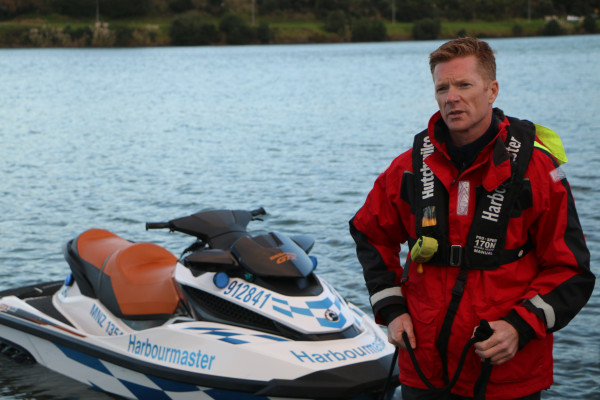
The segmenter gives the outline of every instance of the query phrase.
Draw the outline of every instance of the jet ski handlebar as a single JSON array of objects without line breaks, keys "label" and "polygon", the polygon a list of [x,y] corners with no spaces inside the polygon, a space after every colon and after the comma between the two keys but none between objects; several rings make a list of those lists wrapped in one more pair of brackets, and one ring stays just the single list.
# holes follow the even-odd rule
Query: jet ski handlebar
[{"label": "jet ski handlebar", "polygon": [[170,227],[168,222],[147,222],[146,225],[146,230],[161,229],[171,228]]},{"label": "jet ski handlebar", "polygon": [[262,207],[256,209],[255,210],[251,210],[250,213],[253,217],[261,216],[262,215],[266,215],[266,210]]},{"label": "jet ski handlebar", "polygon": [[247,224],[253,220],[259,219],[258,217],[266,214],[265,209],[261,207],[250,211],[244,210],[212,210],[202,211],[189,216],[175,219],[165,222],[146,222],[146,230],[157,229],[168,229],[172,232],[175,231],[194,236],[204,240],[209,240],[218,236],[232,232],[245,232]]}]

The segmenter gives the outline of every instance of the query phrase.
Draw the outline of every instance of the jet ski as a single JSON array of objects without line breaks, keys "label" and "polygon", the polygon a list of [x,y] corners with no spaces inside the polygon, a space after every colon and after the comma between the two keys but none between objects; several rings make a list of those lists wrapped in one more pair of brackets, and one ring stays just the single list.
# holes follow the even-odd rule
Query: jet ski
[{"label": "jet ski", "polygon": [[252,236],[247,230],[248,223],[267,213],[262,208],[255,210],[209,210],[164,222],[147,222],[146,229],[164,229],[195,237],[179,258],[165,248],[152,243],[129,241],[107,230],[93,229],[83,232],[64,246],[63,252],[70,269],[64,281],[47,282],[0,292],[0,351],[22,360],[29,360],[104,392],[130,399],[390,399],[398,382],[398,372],[393,359],[394,347],[387,342],[387,336],[368,315],[347,301],[328,283],[314,272],[318,261],[309,253],[315,242],[309,235],[287,236],[276,231]]}]

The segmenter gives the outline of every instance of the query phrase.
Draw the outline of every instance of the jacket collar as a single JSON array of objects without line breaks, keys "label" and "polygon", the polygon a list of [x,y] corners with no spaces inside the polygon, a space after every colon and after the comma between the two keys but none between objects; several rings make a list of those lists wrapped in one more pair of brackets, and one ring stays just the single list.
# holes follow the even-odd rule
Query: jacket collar
[{"label": "jacket collar", "polygon": [[424,160],[432,171],[442,182],[447,188],[458,180],[464,175],[474,170],[481,169],[483,186],[486,191],[491,192],[511,177],[511,166],[509,154],[504,144],[507,137],[510,123],[501,110],[496,108],[492,111],[498,120],[498,131],[495,137],[479,153],[472,164],[464,172],[459,172],[455,165],[451,162],[446,143],[449,133],[439,111],[432,116],[428,125],[428,132],[430,140],[437,150]]}]

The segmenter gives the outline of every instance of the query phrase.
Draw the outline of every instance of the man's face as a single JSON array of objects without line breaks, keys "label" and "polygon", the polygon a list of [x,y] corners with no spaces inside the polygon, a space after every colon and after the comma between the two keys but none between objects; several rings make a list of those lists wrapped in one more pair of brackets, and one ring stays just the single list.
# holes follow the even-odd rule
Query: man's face
[{"label": "man's face", "polygon": [[475,55],[453,59],[447,62],[441,63],[436,66],[433,73],[435,95],[442,117],[449,129],[453,141],[458,147],[472,142],[482,135],[488,128],[491,122],[492,110],[492,105],[498,95],[498,82],[483,77],[479,70]]}]

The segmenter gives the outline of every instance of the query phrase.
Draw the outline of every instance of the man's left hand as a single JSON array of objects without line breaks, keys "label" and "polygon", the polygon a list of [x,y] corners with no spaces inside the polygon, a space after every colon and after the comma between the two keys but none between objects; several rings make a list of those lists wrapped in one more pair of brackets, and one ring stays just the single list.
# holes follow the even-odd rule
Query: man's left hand
[{"label": "man's left hand", "polygon": [[500,365],[513,358],[518,350],[519,336],[517,330],[509,323],[503,320],[499,320],[488,323],[494,332],[491,337],[484,341],[475,343],[475,353],[483,359],[490,358],[492,365]]}]

